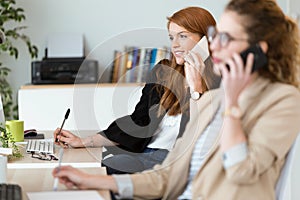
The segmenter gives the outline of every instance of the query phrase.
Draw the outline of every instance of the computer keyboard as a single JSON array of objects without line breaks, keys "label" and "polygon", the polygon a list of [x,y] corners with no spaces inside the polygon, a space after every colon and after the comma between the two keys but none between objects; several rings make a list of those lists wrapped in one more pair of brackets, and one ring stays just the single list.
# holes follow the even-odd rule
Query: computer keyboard
[{"label": "computer keyboard", "polygon": [[54,143],[53,139],[29,139],[26,148],[26,152],[29,153],[38,153],[53,154],[54,152]]},{"label": "computer keyboard", "polygon": [[0,184],[0,200],[22,200],[22,190],[20,186],[16,184],[7,184],[4,183]]}]

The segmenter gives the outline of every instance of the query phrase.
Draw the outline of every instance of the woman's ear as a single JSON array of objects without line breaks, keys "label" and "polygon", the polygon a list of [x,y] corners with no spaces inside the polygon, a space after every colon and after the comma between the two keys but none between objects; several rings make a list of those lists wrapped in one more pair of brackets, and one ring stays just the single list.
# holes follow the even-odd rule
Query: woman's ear
[{"label": "woman's ear", "polygon": [[259,44],[264,53],[266,53],[268,50],[268,45],[266,41],[260,41]]}]

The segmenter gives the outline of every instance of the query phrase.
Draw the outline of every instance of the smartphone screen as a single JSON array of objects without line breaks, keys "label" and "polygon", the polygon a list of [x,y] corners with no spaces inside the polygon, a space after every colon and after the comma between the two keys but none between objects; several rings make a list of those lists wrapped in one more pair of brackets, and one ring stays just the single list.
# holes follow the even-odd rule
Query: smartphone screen
[{"label": "smartphone screen", "polygon": [[[257,44],[251,46],[240,54],[245,65],[246,63],[247,57],[249,53],[253,53],[254,55],[254,61],[252,69],[252,73],[253,72],[263,67],[266,67],[268,62],[268,60],[266,54],[262,51],[261,47]],[[230,66],[226,65],[228,69],[230,68],[228,67]]]}]

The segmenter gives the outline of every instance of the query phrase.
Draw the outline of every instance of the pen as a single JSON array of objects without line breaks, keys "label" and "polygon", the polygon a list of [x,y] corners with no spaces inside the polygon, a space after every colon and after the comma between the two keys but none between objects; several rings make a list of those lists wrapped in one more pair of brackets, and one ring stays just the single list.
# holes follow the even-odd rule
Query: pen
[{"label": "pen", "polygon": [[[61,147],[59,153],[59,161],[57,169],[57,172],[59,172],[61,165],[62,160],[64,151],[64,148]],[[54,181],[53,190],[56,191],[57,191],[58,183],[58,177],[55,177]]]},{"label": "pen", "polygon": [[57,135],[56,136],[55,142],[59,142],[59,140],[57,138],[58,135],[60,135],[63,127],[66,119],[68,118],[70,111],[70,109],[68,109],[65,115],[63,122]]}]

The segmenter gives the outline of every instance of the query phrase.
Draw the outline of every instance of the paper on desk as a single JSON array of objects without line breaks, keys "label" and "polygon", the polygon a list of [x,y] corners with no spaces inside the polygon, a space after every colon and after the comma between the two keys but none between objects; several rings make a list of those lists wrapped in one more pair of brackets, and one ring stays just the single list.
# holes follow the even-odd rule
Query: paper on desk
[{"label": "paper on desk", "polygon": [[104,200],[104,198],[100,196],[101,195],[97,192],[93,190],[74,190],[70,191],[57,191],[37,192],[27,192],[27,197],[28,195],[29,200],[42,200],[40,199],[47,200],[64,200],[68,199],[77,200],[84,200],[88,199],[97,200]]},{"label": "paper on desk", "polygon": [[47,51],[48,49],[48,57],[51,58],[66,58],[79,57],[83,57],[84,55],[83,39],[83,35],[78,33],[52,33],[48,38]]},{"label": "paper on desk", "polygon": [[0,147],[0,155],[12,155],[12,150],[13,152],[12,148],[4,148]]}]

